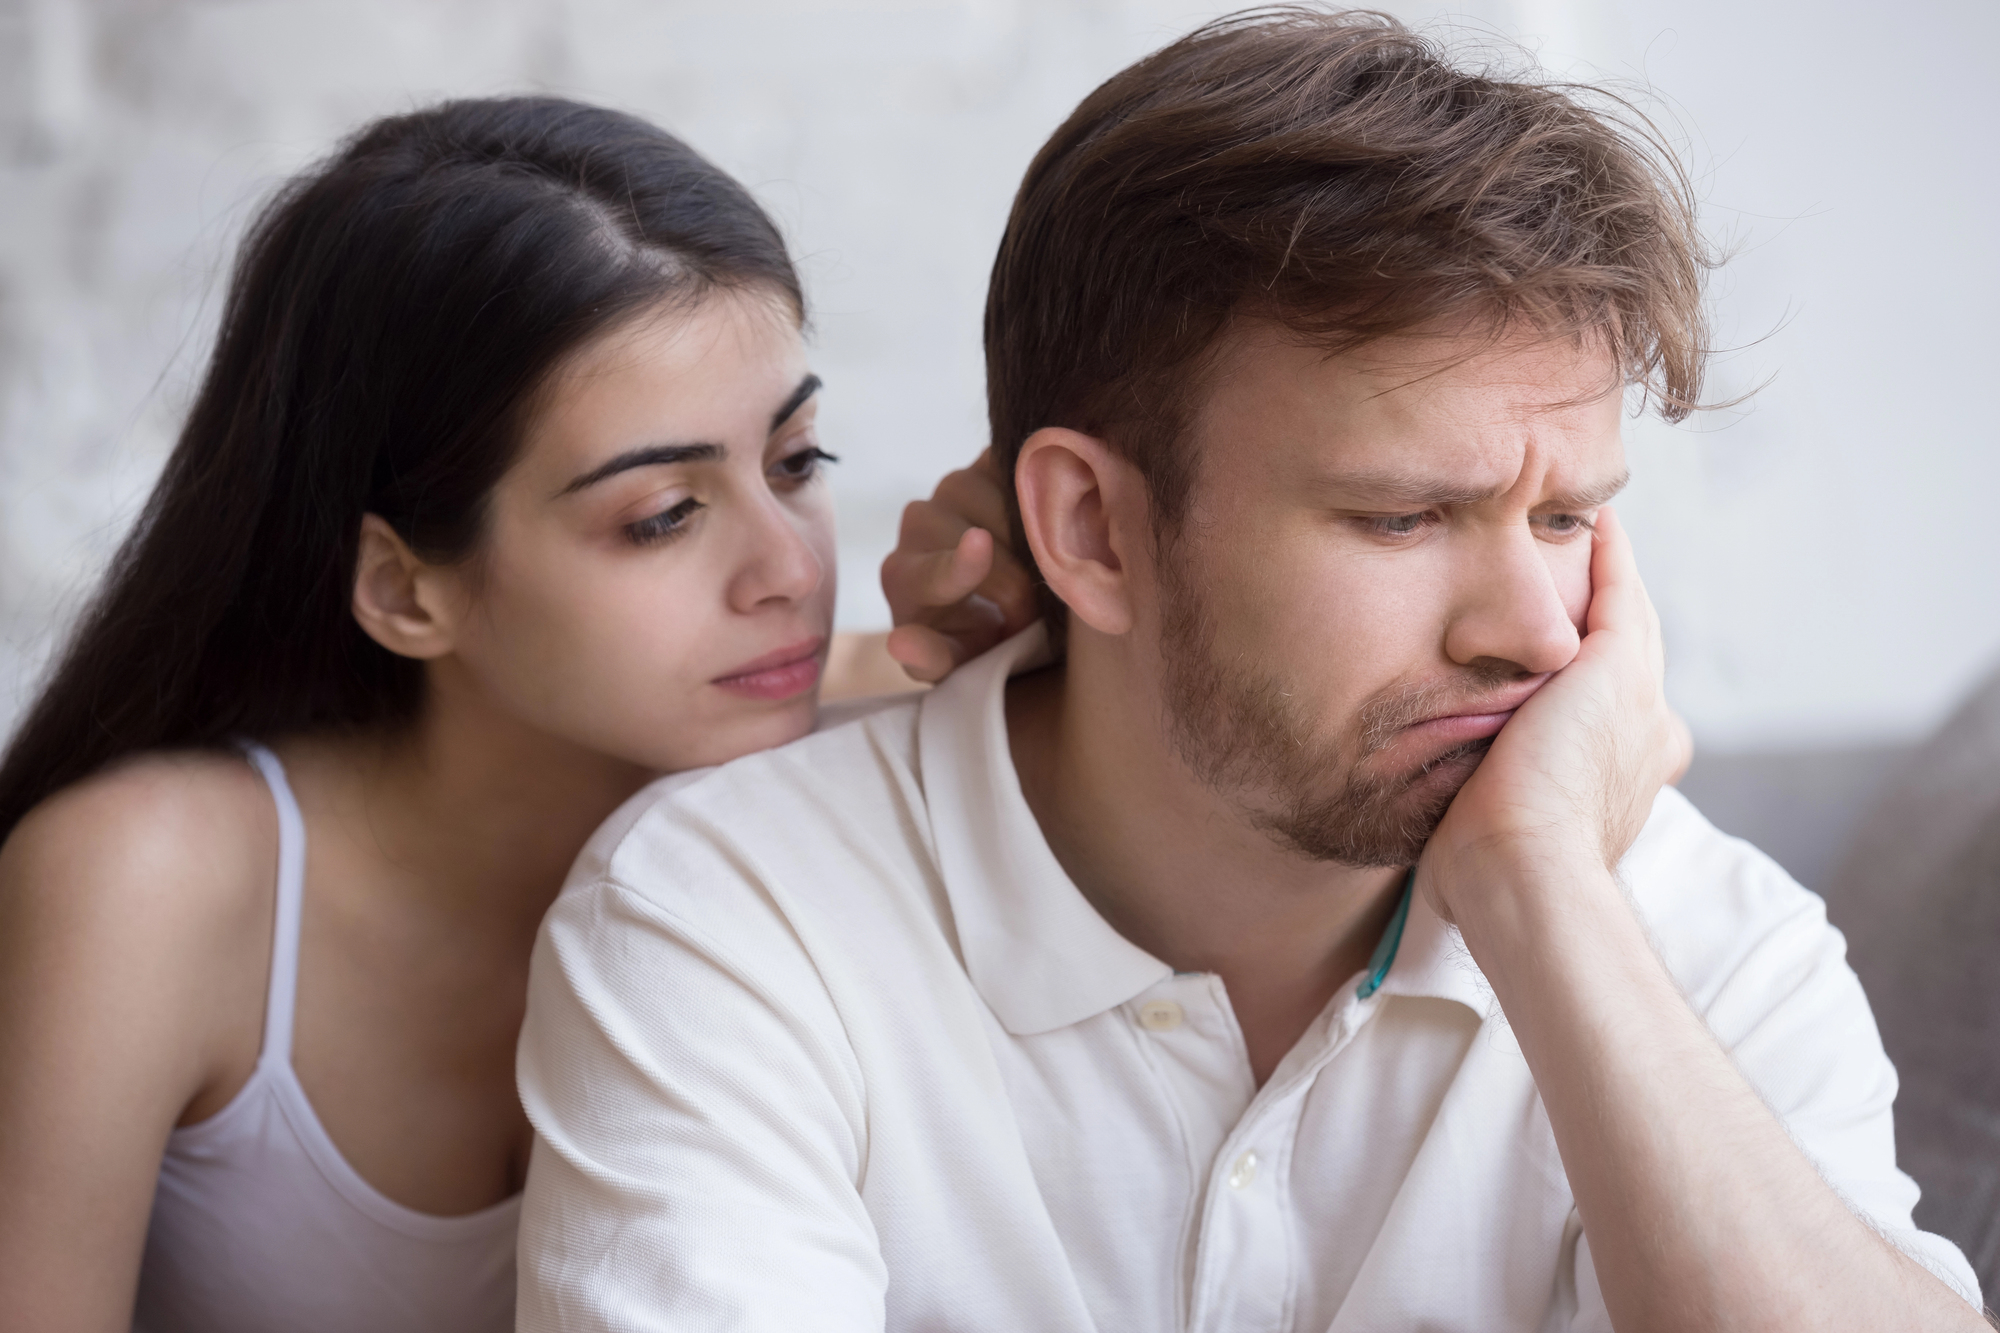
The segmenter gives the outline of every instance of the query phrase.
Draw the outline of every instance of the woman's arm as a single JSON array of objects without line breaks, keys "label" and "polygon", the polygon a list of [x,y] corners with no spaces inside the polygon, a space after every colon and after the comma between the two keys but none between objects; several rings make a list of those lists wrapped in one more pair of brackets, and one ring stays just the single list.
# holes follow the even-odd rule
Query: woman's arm
[{"label": "woman's arm", "polygon": [[255,775],[228,758],[149,759],[71,788],[30,813],[0,849],[0,1304],[9,1326],[49,1333],[124,1333],[132,1324],[134,1294],[161,1154],[175,1123],[217,1110],[253,1068],[261,1036],[261,997],[269,955],[276,828],[256,807]]}]

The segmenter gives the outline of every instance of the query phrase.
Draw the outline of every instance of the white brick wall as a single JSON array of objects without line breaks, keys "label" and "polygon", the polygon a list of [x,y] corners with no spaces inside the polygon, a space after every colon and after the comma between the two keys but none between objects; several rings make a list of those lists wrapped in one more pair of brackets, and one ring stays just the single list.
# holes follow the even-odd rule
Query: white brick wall
[{"label": "white brick wall", "polygon": [[[366,118],[444,96],[543,89],[604,101],[660,120],[750,184],[788,230],[809,284],[841,508],[844,624],[884,619],[873,576],[901,504],[984,442],[978,331],[987,265],[1018,174],[1041,139],[1096,80],[1224,5],[1160,0],[0,0],[0,734],[45,653],[151,482],[206,351],[224,261],[247,212],[270,187]],[[1998,178],[1985,96],[1998,7],[1975,0],[1930,0],[1894,11],[1801,0],[1491,0],[1456,11],[1534,38],[1554,66],[1647,75],[1678,102],[1717,221],[1752,243],[1723,292],[1724,332],[1739,340],[1784,327],[1722,371],[1730,384],[1779,375],[1754,412],[1719,434],[1634,430],[1637,483],[1627,510],[1675,643],[1677,697],[1710,745],[1905,734],[1928,724],[2000,642],[2000,569],[1990,497],[2000,490],[2000,451],[1979,385],[1997,359],[1992,219]],[[1391,6],[1422,20],[1430,4]]]}]

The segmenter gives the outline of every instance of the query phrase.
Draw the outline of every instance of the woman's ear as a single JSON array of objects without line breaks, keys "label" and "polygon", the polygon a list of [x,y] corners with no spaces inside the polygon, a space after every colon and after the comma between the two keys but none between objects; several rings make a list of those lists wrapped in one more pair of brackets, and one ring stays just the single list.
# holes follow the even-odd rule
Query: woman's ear
[{"label": "woman's ear", "polygon": [[1135,468],[1100,439],[1065,428],[1047,427],[1035,432],[1022,445],[1014,474],[1023,527],[1041,576],[1075,616],[1100,633],[1117,636],[1129,632],[1135,620],[1131,585],[1133,542],[1144,537],[1146,518],[1143,481]]},{"label": "woman's ear", "polygon": [[417,659],[434,659],[452,651],[460,618],[451,573],[423,562],[383,518],[371,513],[363,516],[351,609],[358,623],[375,641],[396,654]]}]

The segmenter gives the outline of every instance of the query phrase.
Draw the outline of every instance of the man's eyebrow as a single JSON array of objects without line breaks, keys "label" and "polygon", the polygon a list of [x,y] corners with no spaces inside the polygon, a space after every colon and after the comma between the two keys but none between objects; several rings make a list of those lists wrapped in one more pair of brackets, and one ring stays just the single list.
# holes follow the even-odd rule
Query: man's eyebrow
[{"label": "man's eyebrow", "polygon": [[1436,506],[1476,504],[1499,493],[1497,488],[1469,487],[1451,480],[1392,470],[1363,470],[1328,475],[1318,480],[1316,487],[1359,500],[1415,510]]},{"label": "man's eyebrow", "polygon": [[1621,470],[1618,474],[1603,481],[1584,486],[1574,491],[1557,494],[1534,507],[1545,510],[1579,510],[1594,509],[1608,502],[1624,489],[1630,478],[1630,470]]},{"label": "man's eyebrow", "polygon": [[[1473,505],[1496,497],[1500,488],[1469,486],[1446,479],[1393,471],[1361,471],[1326,476],[1318,485],[1343,496],[1390,506],[1406,506],[1409,510],[1456,505]],[[1535,505],[1537,509],[1589,509],[1604,504],[1624,488],[1629,479],[1629,471],[1622,472],[1603,481],[1553,496]]]},{"label": "man's eyebrow", "polygon": [[804,405],[807,400],[822,387],[822,381],[817,375],[807,374],[784,403],[773,415],[771,421],[771,430],[775,432]]},{"label": "man's eyebrow", "polygon": [[637,468],[691,462],[720,460],[726,452],[723,446],[711,443],[642,446],[617,456],[596,468],[575,478],[558,492],[556,498],[566,497],[619,473]]}]

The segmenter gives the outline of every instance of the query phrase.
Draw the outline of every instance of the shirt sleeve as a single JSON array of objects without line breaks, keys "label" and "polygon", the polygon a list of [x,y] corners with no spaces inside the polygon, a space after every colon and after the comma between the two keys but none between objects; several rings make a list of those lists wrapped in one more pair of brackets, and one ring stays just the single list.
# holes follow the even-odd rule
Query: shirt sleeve
[{"label": "shirt sleeve", "polygon": [[707,910],[701,926],[609,879],[567,890],[541,929],[531,966],[528,1011],[519,1049],[519,1089],[537,1135],[521,1221],[519,1329],[727,1331],[883,1330],[887,1271],[858,1186],[866,1158],[860,1072],[812,963],[769,899],[754,892],[725,893],[726,933]]},{"label": "shirt sleeve", "polygon": [[1968,1262],[1951,1241],[1918,1228],[1911,1215],[1921,1193],[1913,1180],[1897,1166],[1892,1108],[1899,1085],[1859,979],[1846,962],[1844,936],[1826,921],[1822,901],[1800,888],[1798,909],[1777,925],[1760,947],[1765,967],[1724,987],[1704,1012],[1712,1030],[1821,1175],[1851,1209],[1889,1241],[1978,1307],[1978,1282]]},{"label": "shirt sleeve", "polygon": [[[1710,831],[1704,847],[1679,866],[1683,879],[1655,886],[1656,891],[1713,897],[1709,912],[1647,911],[1645,886],[1635,886],[1663,957],[1731,1059],[1826,1181],[1858,1216],[1891,1243],[1978,1307],[1977,1277],[1955,1244],[1917,1227],[1911,1214],[1920,1194],[1916,1183],[1897,1167],[1892,1109],[1898,1085],[1860,982],[1846,961],[1844,936],[1826,920],[1824,904],[1760,852]],[[1568,1327],[1578,1333],[1612,1328],[1590,1263],[1587,1237],[1576,1247],[1576,1313]],[[1716,921],[1734,922],[1734,930],[1717,931]]]}]

